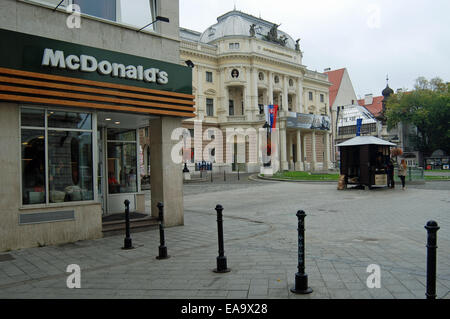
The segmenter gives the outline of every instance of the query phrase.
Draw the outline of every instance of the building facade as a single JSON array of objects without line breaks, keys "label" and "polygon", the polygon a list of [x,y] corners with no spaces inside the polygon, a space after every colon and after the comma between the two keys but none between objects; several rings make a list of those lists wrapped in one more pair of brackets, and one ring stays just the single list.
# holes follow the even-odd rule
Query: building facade
[{"label": "building facade", "polygon": [[[339,156],[338,148],[334,146],[340,142],[336,140],[342,140],[342,136],[338,136],[339,131],[338,126],[344,125],[342,119],[338,120],[338,109],[342,110],[343,107],[355,105],[357,98],[347,68],[342,68],[335,70],[326,69],[324,73],[328,75],[329,80],[332,84],[329,89],[329,99],[332,134],[332,139],[331,143],[333,147],[331,154],[331,159],[334,163],[336,167]],[[340,116],[345,115],[341,111]]]},{"label": "building facade", "polygon": [[[141,190],[138,128],[149,127],[151,139],[152,214],[157,215],[156,202],[165,203],[167,225],[183,225],[183,195],[181,165],[172,161],[171,152],[175,143],[171,138],[172,131],[181,126],[182,119],[194,117],[191,69],[179,65],[179,0],[141,2],[142,7],[117,0],[102,1],[101,5],[92,1],[32,0],[28,1],[2,0],[0,5],[0,138],[2,171],[0,181],[0,251],[27,247],[57,244],[102,237],[102,216],[125,211],[124,201],[129,200],[130,210],[144,210],[144,194]],[[141,18],[130,19],[130,9],[139,11],[131,14],[144,13]],[[171,23],[155,21],[157,15],[164,17]]]},{"label": "building facade", "polygon": [[[274,104],[279,106],[276,125],[279,131],[279,148],[280,170],[326,170],[331,167],[330,154],[330,119],[328,91],[330,83],[326,74],[308,70],[302,63],[303,54],[300,48],[300,43],[287,34],[279,30],[277,24],[234,10],[217,18],[217,23],[201,32],[180,28],[180,63],[190,62],[193,67],[193,92],[196,104],[196,118],[183,121],[183,125],[191,132],[192,148],[188,161],[188,166],[191,170],[196,162],[206,158],[214,162],[214,170],[259,172],[261,165],[261,148],[251,147],[259,139],[259,135],[241,138],[237,136],[225,143],[221,150],[208,146],[215,137],[222,135],[226,141],[227,130],[250,129],[258,130],[263,127],[266,121],[264,106]],[[238,158],[238,150],[241,145],[245,152],[245,157]],[[195,122],[200,122],[202,129],[195,129]],[[232,157],[232,164],[226,161],[227,154]],[[223,157],[223,164],[219,159]]]},{"label": "building facade", "polygon": [[[366,94],[364,99],[358,100],[358,104],[366,108],[377,120],[377,135],[378,137],[396,144],[403,151],[403,155],[398,158],[401,159],[405,159],[409,167],[419,167],[423,162],[423,154],[415,149],[415,145],[411,137],[417,135],[417,128],[411,124],[400,122],[395,127],[388,129],[385,116],[384,117],[385,109],[385,104],[390,95],[395,92],[387,85],[383,91],[381,96],[373,96],[373,94]],[[398,89],[396,94],[403,94],[402,89]]]}]

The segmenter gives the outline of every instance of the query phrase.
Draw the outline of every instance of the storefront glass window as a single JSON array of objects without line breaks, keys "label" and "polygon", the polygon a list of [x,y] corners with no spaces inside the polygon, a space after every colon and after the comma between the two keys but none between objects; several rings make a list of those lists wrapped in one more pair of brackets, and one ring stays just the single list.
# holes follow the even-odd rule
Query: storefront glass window
[{"label": "storefront glass window", "polygon": [[32,127],[45,127],[45,110],[37,109],[27,109],[23,108],[21,114],[21,126]]},{"label": "storefront glass window", "polygon": [[93,200],[93,186],[92,171],[93,167],[92,158],[92,132],[53,131],[48,131],[49,174],[50,203],[70,201]]},{"label": "storefront glass window", "polygon": [[134,130],[113,129],[112,129],[108,129],[107,137],[109,141],[136,141],[136,131]]},{"label": "storefront glass window", "polygon": [[23,204],[40,204],[45,203],[46,198],[45,185],[45,130],[38,130],[22,129],[21,135],[22,151],[22,190]]},{"label": "storefront glass window", "polygon": [[92,127],[91,114],[86,113],[66,112],[58,112],[48,111],[48,127],[57,128],[67,128],[87,130],[91,130]]},{"label": "storefront glass window", "polygon": [[92,133],[92,116],[88,113],[65,112],[42,109],[36,109],[22,108],[21,112],[22,166],[22,196],[24,205],[93,200],[94,196],[93,188],[94,184],[93,176]]}]

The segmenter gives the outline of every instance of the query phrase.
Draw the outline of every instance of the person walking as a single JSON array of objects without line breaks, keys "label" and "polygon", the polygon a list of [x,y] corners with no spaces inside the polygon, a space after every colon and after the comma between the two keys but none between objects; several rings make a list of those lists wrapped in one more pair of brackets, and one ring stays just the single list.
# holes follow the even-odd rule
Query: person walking
[{"label": "person walking", "polygon": [[391,158],[390,157],[387,161],[386,167],[387,173],[388,187],[393,188],[395,188],[394,175],[394,166],[393,162]]},{"label": "person walking", "polygon": [[407,165],[405,159],[402,159],[400,164],[399,167],[398,171],[398,175],[401,180],[402,184],[402,190],[404,190],[406,189],[405,182],[407,171]]}]

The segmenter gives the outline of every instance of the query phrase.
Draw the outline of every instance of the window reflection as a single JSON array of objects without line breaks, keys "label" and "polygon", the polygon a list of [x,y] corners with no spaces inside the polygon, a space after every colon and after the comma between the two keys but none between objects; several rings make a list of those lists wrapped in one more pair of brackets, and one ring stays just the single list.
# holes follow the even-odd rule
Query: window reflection
[{"label": "window reflection", "polygon": [[108,142],[108,189],[110,194],[119,193],[126,193],[137,192],[137,168],[136,143]]},{"label": "window reflection", "polygon": [[44,137],[45,131],[41,130],[27,130],[23,129],[21,141],[22,143],[22,188],[23,204],[36,204],[45,203],[46,198],[45,187],[45,141]]},{"label": "window reflection", "polygon": [[48,118],[48,126],[55,128],[68,128],[90,130],[92,127],[91,114],[86,113],[66,112],[49,111],[47,116]]},{"label": "window reflection", "polygon": [[73,3],[80,6],[81,12],[97,17],[113,21],[116,21],[116,0],[94,0],[96,1],[88,0],[73,0]]},{"label": "window reflection", "polygon": [[[91,114],[87,113],[52,111],[40,109],[21,108],[21,121],[22,127],[21,131],[22,189],[22,201],[24,205],[90,200],[94,200],[93,179],[92,132],[91,129],[92,125]],[[46,152],[48,156],[48,162],[46,162]],[[47,128],[45,121],[47,116]]]},{"label": "window reflection", "polygon": [[92,133],[88,132],[49,131],[48,136],[49,160],[49,176],[50,198],[51,203],[70,201],[93,200],[93,184],[92,171],[93,167],[92,160]]}]

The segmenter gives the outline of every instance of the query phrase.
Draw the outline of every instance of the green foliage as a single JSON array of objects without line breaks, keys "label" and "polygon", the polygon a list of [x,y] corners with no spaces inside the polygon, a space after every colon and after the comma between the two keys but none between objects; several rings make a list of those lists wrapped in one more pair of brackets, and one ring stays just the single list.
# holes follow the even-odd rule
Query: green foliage
[{"label": "green foliage", "polygon": [[434,78],[429,81],[423,77],[419,77],[416,81],[415,89],[410,92],[399,93],[392,96],[388,99],[386,106],[386,115],[389,128],[395,127],[399,122],[409,123],[417,127],[418,134],[413,139],[416,144],[417,149],[428,155],[435,150],[441,149],[450,154],[450,83],[445,83],[439,78]]}]

